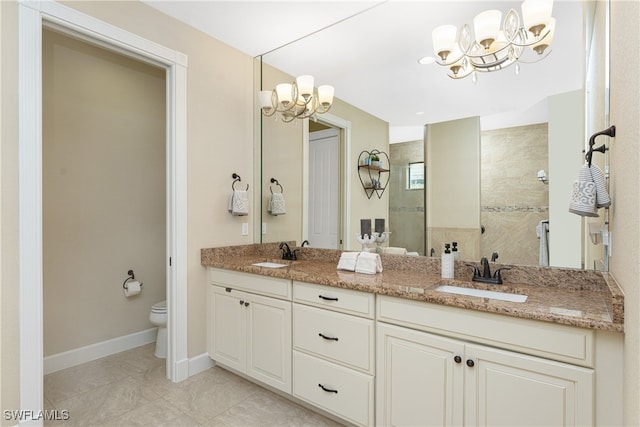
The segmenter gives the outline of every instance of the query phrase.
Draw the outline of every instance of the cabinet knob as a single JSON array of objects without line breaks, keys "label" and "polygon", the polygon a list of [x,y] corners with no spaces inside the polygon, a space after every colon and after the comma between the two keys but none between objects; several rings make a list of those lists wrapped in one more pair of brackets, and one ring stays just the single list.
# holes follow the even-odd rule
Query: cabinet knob
[{"label": "cabinet knob", "polygon": [[228,287],[227,288],[226,286],[225,291],[229,293],[232,291],[232,288]]},{"label": "cabinet knob", "polygon": [[323,384],[318,384],[319,387],[326,392],[332,393],[336,393],[337,395],[338,391],[337,390],[328,388],[322,385]]},{"label": "cabinet knob", "polygon": [[244,302],[244,306],[247,307],[251,304],[248,302]]},{"label": "cabinet knob", "polygon": [[454,358],[455,363],[459,363],[458,364],[462,362],[462,360],[461,356],[457,355]]},{"label": "cabinet knob", "polygon": [[475,364],[473,360],[472,359],[468,359],[466,362],[466,365],[469,367],[474,367]]},{"label": "cabinet knob", "polygon": [[324,339],[326,340],[337,341],[339,340],[338,337],[333,337],[327,336],[321,333],[317,334]]},{"label": "cabinet knob", "polygon": [[239,303],[241,306],[244,305],[244,301],[242,300],[240,300]]}]

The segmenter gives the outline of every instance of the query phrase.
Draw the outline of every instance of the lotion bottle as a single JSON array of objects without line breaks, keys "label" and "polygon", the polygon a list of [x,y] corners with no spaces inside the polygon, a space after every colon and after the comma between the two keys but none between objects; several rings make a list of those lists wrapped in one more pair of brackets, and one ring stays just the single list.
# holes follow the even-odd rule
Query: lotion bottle
[{"label": "lotion bottle", "polygon": [[454,256],[450,250],[450,244],[445,244],[445,249],[441,256],[441,277],[444,279],[454,279]]},{"label": "lotion bottle", "polygon": [[460,252],[458,250],[458,246],[457,248],[458,243],[456,242],[452,242],[452,248],[451,250],[455,261],[459,261],[461,258]]}]

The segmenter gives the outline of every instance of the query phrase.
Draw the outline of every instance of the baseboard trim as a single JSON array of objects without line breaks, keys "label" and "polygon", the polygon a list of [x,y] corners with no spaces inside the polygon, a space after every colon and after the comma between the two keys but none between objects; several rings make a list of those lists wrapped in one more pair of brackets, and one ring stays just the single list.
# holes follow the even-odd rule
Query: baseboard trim
[{"label": "baseboard trim", "polygon": [[188,373],[189,377],[195,375],[208,369],[214,366],[215,362],[209,357],[208,353],[204,353],[189,359],[189,366]]},{"label": "baseboard trim", "polygon": [[75,349],[45,357],[44,358],[44,375],[48,374],[94,360],[150,343],[155,342],[157,334],[157,328],[151,328],[146,330],[115,338]]}]

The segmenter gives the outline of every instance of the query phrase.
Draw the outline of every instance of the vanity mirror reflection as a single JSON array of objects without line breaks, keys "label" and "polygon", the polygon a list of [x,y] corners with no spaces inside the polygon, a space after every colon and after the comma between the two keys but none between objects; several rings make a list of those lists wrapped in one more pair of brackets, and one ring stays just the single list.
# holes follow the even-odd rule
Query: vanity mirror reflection
[{"label": "vanity mirror reflection", "polygon": [[[567,212],[571,186],[583,161],[582,152],[588,134],[607,127],[607,2],[555,1],[553,12],[558,21],[551,55],[538,63],[522,64],[517,77],[512,67],[497,72],[480,74],[476,85],[469,79],[451,80],[442,66],[417,64],[419,57],[432,54],[431,30],[442,23],[468,24],[478,12],[494,8],[520,10],[520,2],[468,2],[463,9],[458,3],[431,1],[427,2],[380,2],[362,13],[256,58],[256,89],[270,89],[283,82],[291,82],[297,75],[314,74],[317,84],[334,84],[336,97],[329,113],[317,115],[317,120],[296,120],[289,124],[256,114],[256,148],[260,161],[261,213],[257,219],[255,241],[272,242],[287,240],[317,242],[314,233],[322,231],[335,236],[332,247],[348,250],[361,249],[355,238],[361,218],[386,218],[391,236],[387,246],[404,247],[421,255],[439,254],[444,241],[458,240],[464,259],[476,261],[497,251],[498,262],[539,265],[540,244],[535,230],[542,220],[549,219],[550,266],[606,269],[606,254],[602,245],[590,244],[587,221]],[[389,153],[391,173],[387,191],[382,198],[367,198],[357,178],[357,156],[361,151],[376,149]],[[335,161],[318,169],[330,172],[316,179],[309,146],[315,130],[335,129],[337,140]],[[271,216],[266,207],[270,196],[268,182],[273,176],[286,188],[287,215]],[[412,163],[424,162],[424,190],[408,188],[407,177]],[[461,137],[469,146],[451,150],[455,132],[467,128],[472,137]],[[310,184],[315,178],[322,187],[338,186],[321,196],[309,195]],[[310,200],[325,212],[311,216]],[[547,184],[537,178],[540,170],[545,170]],[[416,28],[422,28],[422,37],[415,37]],[[376,54],[367,48],[362,45],[374,46]],[[407,146],[412,155],[401,152]],[[589,221],[602,223],[603,217]]]}]

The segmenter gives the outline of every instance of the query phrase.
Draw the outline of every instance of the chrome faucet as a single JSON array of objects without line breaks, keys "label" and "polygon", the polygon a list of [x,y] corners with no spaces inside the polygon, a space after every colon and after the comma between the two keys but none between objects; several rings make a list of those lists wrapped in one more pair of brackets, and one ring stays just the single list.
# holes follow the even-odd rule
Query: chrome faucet
[{"label": "chrome faucet", "polygon": [[[495,284],[501,284],[503,283],[501,275],[501,270],[510,270],[509,266],[496,269],[492,276],[489,263],[489,261],[486,257],[482,257],[480,263],[482,267],[482,274],[479,268],[473,264],[465,264],[473,268],[473,274],[472,281]],[[497,253],[493,252],[492,259],[493,260],[497,259]]]},{"label": "chrome faucet", "polygon": [[282,259],[287,260],[296,260],[297,258],[296,253],[298,250],[291,251],[290,247],[289,246],[286,242],[282,242],[281,244],[280,242],[279,248],[282,252]]}]

